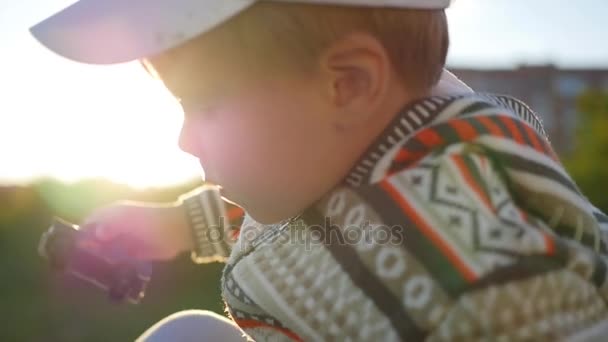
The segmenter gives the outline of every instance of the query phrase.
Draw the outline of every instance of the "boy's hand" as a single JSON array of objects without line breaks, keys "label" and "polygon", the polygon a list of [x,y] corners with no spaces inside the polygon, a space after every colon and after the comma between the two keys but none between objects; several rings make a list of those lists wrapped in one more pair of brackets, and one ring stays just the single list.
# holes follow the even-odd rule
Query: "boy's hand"
[{"label": "boy's hand", "polygon": [[81,225],[81,229],[94,229],[95,242],[106,243],[112,243],[114,239],[127,238],[137,243],[128,252],[136,258],[144,260],[167,260],[172,259],[181,253],[191,250],[193,246],[193,242],[187,222],[181,207],[177,205],[170,205],[150,204],[138,202],[121,201],[98,209],[88,216]]}]

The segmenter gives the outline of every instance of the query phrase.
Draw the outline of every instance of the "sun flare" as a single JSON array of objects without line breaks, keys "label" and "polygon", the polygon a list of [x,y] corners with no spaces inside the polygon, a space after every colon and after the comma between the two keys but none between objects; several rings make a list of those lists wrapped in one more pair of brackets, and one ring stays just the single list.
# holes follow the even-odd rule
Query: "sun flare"
[{"label": "sun flare", "polygon": [[[11,88],[0,90],[15,94],[3,102],[3,107],[9,109],[4,113],[16,113],[0,137],[0,154],[18,162],[3,166],[5,178],[22,181],[41,176],[50,176],[69,182],[87,178],[105,178],[135,187],[162,186],[177,184],[194,178],[202,173],[198,161],[179,150],[177,143],[182,119],[182,113],[178,103],[163,86],[161,82],[150,77],[137,62],[114,66],[93,66],[70,63],[55,56],[49,56],[46,65],[32,65],[28,75],[12,75],[8,72]],[[29,94],[36,94],[37,98],[28,98]]]}]

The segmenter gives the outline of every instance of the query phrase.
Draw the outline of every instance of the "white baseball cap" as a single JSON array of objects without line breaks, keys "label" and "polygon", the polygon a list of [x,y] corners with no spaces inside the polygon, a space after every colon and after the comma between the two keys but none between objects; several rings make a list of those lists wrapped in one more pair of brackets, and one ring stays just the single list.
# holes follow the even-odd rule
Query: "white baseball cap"
[{"label": "white baseball cap", "polygon": [[[67,8],[39,23],[30,29],[34,37],[49,49],[62,56],[80,62],[94,64],[109,64],[127,62],[155,55],[180,44],[205,32],[222,23],[260,0],[80,0]],[[338,5],[430,9],[446,9],[452,0],[276,0],[274,1]]]}]

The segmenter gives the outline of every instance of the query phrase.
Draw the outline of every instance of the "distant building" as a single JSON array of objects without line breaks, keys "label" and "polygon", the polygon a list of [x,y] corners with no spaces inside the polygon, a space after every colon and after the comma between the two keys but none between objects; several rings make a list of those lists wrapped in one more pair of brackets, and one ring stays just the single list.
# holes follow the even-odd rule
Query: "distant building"
[{"label": "distant building", "polygon": [[516,69],[485,70],[449,68],[453,72],[476,91],[498,93],[511,95],[527,103],[542,119],[546,130],[556,150],[561,154],[571,152],[575,144],[574,136],[577,122],[577,115],[576,102],[577,96],[587,89],[597,89],[608,90],[608,69],[560,69],[550,65],[548,66],[523,66]]}]

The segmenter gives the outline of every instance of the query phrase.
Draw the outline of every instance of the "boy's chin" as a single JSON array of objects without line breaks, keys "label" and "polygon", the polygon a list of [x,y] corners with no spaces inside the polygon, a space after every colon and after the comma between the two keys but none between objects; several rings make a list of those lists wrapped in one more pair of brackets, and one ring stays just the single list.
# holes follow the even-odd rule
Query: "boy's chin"
[{"label": "boy's chin", "polygon": [[288,213],[282,212],[276,207],[265,203],[261,203],[262,201],[243,196],[237,192],[234,192],[227,188],[220,186],[221,195],[226,200],[243,208],[247,215],[257,222],[263,224],[275,224],[290,218],[292,216]]},{"label": "boy's chin", "polygon": [[280,222],[286,219],[276,215],[270,215],[263,213],[256,213],[254,210],[253,212],[246,209],[245,209],[248,215],[255,221],[262,224],[267,225],[275,224]]},{"label": "boy's chin", "polygon": [[270,209],[267,207],[262,207],[258,205],[249,205],[246,203],[235,201],[238,205],[242,207],[249,217],[250,217],[255,221],[262,224],[275,224],[289,218],[287,215],[282,215],[275,210]]}]

